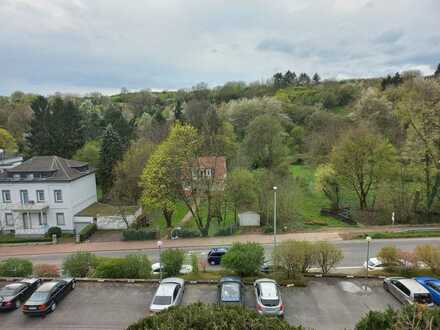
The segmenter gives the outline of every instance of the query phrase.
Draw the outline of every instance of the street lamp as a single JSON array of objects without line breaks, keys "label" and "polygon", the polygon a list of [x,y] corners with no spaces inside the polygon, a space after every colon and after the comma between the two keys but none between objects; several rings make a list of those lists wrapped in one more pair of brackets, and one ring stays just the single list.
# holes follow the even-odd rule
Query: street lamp
[{"label": "street lamp", "polygon": [[370,243],[372,239],[370,236],[368,236],[366,237],[367,245],[367,251],[366,268],[366,275],[368,279],[369,264],[368,261],[369,263],[369,257]]},{"label": "street lamp", "polygon": [[274,215],[274,234],[273,241],[274,249],[276,246],[276,220],[277,212],[276,214],[277,206],[277,187],[275,186],[273,187],[274,195],[274,211],[273,209]]},{"label": "street lamp", "polygon": [[159,250],[159,261],[160,277],[160,283],[162,280],[162,272],[161,255],[161,248],[163,244],[164,243],[160,240],[158,241],[157,242],[157,246]]}]

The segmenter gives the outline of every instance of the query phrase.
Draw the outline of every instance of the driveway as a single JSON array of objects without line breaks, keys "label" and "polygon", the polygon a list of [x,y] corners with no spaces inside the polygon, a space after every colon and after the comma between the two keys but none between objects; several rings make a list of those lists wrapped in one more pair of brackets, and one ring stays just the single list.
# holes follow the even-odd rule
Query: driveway
[{"label": "driveway", "polygon": [[[81,283],[57,307],[56,311],[45,318],[33,318],[25,317],[19,310],[0,314],[0,329],[123,329],[132,323],[148,314],[147,310],[157,286],[146,284]],[[286,320],[292,324],[301,324],[307,327],[332,330],[352,329],[358,320],[369,310],[383,310],[389,305],[394,308],[401,306],[395,299],[382,289],[382,281],[368,280],[368,291],[363,290],[363,286],[366,281],[355,280],[319,279],[311,279],[307,287],[301,288],[282,288],[282,295],[286,308]],[[187,285],[184,296],[183,304],[189,304],[198,301],[206,303],[214,303],[216,299],[216,285]],[[247,286],[246,291],[246,303],[249,308],[255,308],[255,299],[252,286]]]}]

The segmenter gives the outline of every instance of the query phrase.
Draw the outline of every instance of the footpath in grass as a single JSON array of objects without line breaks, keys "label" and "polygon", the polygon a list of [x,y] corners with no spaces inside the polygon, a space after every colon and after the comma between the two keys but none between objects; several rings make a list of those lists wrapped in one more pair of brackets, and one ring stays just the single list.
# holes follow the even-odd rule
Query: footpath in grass
[{"label": "footpath in grass", "polygon": [[[177,226],[188,211],[188,210],[184,202],[180,201],[176,204],[176,208],[173,214],[172,219],[172,227],[176,227]],[[151,228],[158,229],[160,232],[161,236],[165,235],[167,232],[166,222],[164,217],[162,213],[158,212],[154,217],[153,221],[152,222]]]}]

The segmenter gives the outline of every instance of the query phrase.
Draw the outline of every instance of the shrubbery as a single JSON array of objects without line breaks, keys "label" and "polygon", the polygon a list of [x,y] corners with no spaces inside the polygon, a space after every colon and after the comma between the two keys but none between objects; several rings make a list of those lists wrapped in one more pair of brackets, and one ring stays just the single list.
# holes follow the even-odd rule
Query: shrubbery
[{"label": "shrubbery", "polygon": [[59,227],[53,226],[55,227],[50,227],[47,232],[46,235],[48,238],[52,238],[52,236],[54,233],[57,237],[58,238],[62,236],[62,229]]},{"label": "shrubbery", "polygon": [[231,270],[243,276],[250,275],[257,273],[264,261],[264,249],[262,245],[254,242],[242,243],[236,242],[232,246],[222,258],[221,261],[221,265],[227,269]]},{"label": "shrubbery", "polygon": [[421,261],[422,262],[428,266],[432,271],[436,273],[440,273],[440,246],[424,245],[418,245],[416,248],[415,252],[417,260]]},{"label": "shrubbery", "polygon": [[83,241],[87,239],[97,231],[97,225],[93,223],[92,224],[88,224],[83,228],[81,230],[79,234],[80,236],[80,241]]},{"label": "shrubbery", "polygon": [[241,329],[264,330],[285,330],[289,329],[294,330],[299,330],[303,329],[301,326],[297,327],[289,325],[285,320],[257,314],[255,311],[240,306],[224,305],[210,305],[199,303],[183,306],[182,305],[170,308],[164,311],[141,320],[127,328],[127,330],[145,330],[168,329],[183,330],[190,329],[197,330],[214,329],[218,330]]},{"label": "shrubbery", "polygon": [[149,259],[146,255],[136,254],[130,254],[125,257],[125,277],[135,279],[148,279],[151,275],[151,263]]},{"label": "shrubbery", "polygon": [[179,238],[189,238],[200,237],[200,233],[199,231],[195,229],[182,228],[176,232]]},{"label": "shrubbery", "polygon": [[199,260],[196,254],[192,254],[191,257],[192,272],[195,274],[198,274],[199,270]]},{"label": "shrubbery", "polygon": [[238,228],[237,225],[233,224],[227,226],[219,228],[214,234],[214,236],[228,236],[232,235],[236,232]]},{"label": "shrubbery", "polygon": [[99,278],[124,278],[126,273],[125,271],[126,263],[125,258],[106,258],[100,262],[96,268],[94,275]]},{"label": "shrubbery", "polygon": [[126,241],[135,240],[153,240],[158,238],[159,234],[157,230],[149,229],[138,229],[140,230],[132,229],[128,229],[123,231],[123,240],[128,240]]},{"label": "shrubbery", "polygon": [[281,243],[277,246],[273,252],[273,256],[275,268],[281,269],[287,272],[287,277],[289,278],[297,273],[306,272],[317,262],[317,250],[312,242],[288,240]]},{"label": "shrubbery", "polygon": [[64,273],[70,276],[77,277],[85,277],[90,276],[91,272],[95,269],[98,263],[98,258],[93,254],[89,252],[77,252],[72,254],[65,258],[63,264],[62,268]]},{"label": "shrubbery", "polygon": [[10,258],[0,262],[0,276],[11,277],[25,277],[31,275],[33,270],[33,266],[31,261],[23,259],[15,258]]},{"label": "shrubbery", "polygon": [[58,277],[60,274],[60,270],[58,266],[57,265],[47,264],[38,264],[33,267],[33,274],[38,277]]},{"label": "shrubbery", "polygon": [[161,254],[161,262],[165,276],[174,276],[178,275],[182,266],[184,260],[185,254],[182,250],[176,249],[165,249]]},{"label": "shrubbery", "polygon": [[399,257],[399,250],[394,246],[386,246],[382,248],[381,249],[377,255],[378,258],[385,264],[389,266],[398,265],[400,264]]},{"label": "shrubbery", "polygon": [[440,329],[440,308],[426,308],[426,306],[418,305],[407,305],[399,310],[395,310],[389,309],[383,312],[371,311],[362,318],[357,324],[355,330],[393,330],[397,329],[402,330],[429,330]]},{"label": "shrubbery", "polygon": [[339,262],[343,260],[343,255],[341,249],[329,242],[325,241],[321,241],[316,243],[315,242],[316,254],[316,261],[321,269],[322,273],[326,274]]}]

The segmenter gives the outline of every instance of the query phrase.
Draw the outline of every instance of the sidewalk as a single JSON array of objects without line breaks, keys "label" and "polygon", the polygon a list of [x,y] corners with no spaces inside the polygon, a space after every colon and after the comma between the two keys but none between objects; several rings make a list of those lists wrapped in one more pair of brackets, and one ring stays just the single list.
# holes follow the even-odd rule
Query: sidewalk
[{"label": "sidewalk", "polygon": [[[34,244],[15,246],[0,246],[0,257],[32,255],[67,253],[82,251],[96,252],[101,251],[115,251],[134,250],[157,249],[156,241],[116,241],[114,242],[88,242],[77,244],[73,243],[69,243],[53,245],[32,245]],[[251,241],[263,244],[269,244],[273,242],[273,235],[250,234],[252,235],[242,235],[222,237],[195,238],[189,239],[167,240],[163,240],[163,247],[193,247],[197,248],[202,247],[230,245],[234,242],[246,242]],[[341,240],[338,232],[311,232],[307,233],[297,233],[281,234],[277,235],[277,240],[280,241],[291,239],[300,240]]]}]

